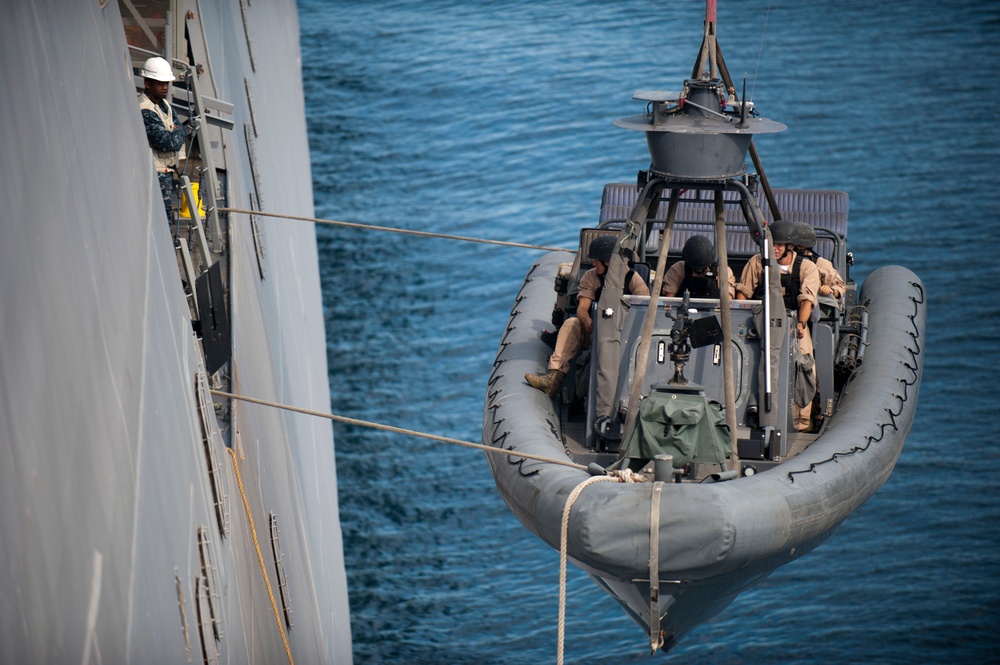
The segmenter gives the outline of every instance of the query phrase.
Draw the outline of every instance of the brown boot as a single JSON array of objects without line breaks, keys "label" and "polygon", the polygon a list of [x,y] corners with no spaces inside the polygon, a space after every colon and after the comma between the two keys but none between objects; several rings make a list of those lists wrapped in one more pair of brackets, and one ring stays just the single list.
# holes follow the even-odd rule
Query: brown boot
[{"label": "brown boot", "polygon": [[556,396],[566,374],[559,370],[549,370],[547,373],[541,376],[529,373],[525,374],[525,378],[530,385],[537,389],[541,390],[547,395],[551,397]]}]

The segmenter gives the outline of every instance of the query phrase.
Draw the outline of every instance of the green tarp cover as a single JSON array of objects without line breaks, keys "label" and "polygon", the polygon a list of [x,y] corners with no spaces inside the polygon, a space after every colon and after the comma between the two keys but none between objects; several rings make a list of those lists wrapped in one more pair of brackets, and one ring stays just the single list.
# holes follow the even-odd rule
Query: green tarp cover
[{"label": "green tarp cover", "polygon": [[722,463],[731,455],[731,448],[729,430],[719,404],[702,395],[664,392],[654,390],[640,404],[638,416],[625,439],[623,458],[645,460],[653,460],[657,454],[669,454],[673,456],[673,466],[678,468],[689,462],[708,463]]}]

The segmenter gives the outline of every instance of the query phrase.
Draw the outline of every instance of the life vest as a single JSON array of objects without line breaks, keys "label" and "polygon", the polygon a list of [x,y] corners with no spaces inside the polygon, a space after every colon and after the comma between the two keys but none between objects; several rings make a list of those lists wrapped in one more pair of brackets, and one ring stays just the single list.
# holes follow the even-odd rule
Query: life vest
[{"label": "life vest", "polygon": [[685,264],[685,276],[678,288],[677,294],[682,296],[686,289],[690,292],[690,297],[695,298],[703,298],[718,299],[721,297],[718,279],[711,268],[704,276],[695,276],[692,269]]},{"label": "life vest", "polygon": [[[179,160],[185,158],[185,149],[183,145],[178,152],[163,152],[151,147],[153,154],[156,171],[161,173],[176,169],[179,165]],[[140,110],[151,110],[158,116],[168,131],[174,131],[177,126],[174,122],[172,111],[168,105],[166,111],[151,100],[144,92],[139,94],[139,104]]]},{"label": "life vest", "polygon": [[[626,295],[631,295],[631,289],[630,284],[635,273],[635,269],[630,269],[625,277],[623,293]],[[599,302],[604,287],[606,272],[602,275],[598,275],[600,286],[596,289],[594,302]]]},{"label": "life vest", "polygon": [[[791,268],[788,273],[782,273],[780,277],[780,283],[782,288],[784,304],[787,310],[798,310],[798,297],[801,287],[800,271],[803,258],[802,254],[797,252]],[[762,299],[764,287],[762,279],[758,284],[752,296],[753,299]]]},{"label": "life vest", "polygon": [[811,252],[806,253],[804,252],[800,254],[804,258],[811,261],[812,262],[816,264],[818,256]]}]

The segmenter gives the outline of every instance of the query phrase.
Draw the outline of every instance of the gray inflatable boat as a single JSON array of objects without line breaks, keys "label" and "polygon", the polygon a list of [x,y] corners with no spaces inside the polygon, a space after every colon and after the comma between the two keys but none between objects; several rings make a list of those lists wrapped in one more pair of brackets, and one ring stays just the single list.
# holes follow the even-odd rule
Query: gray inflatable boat
[{"label": "gray inflatable boat", "polygon": [[[542,256],[529,270],[501,340],[485,403],[483,442],[509,452],[487,455],[500,493],[520,522],[554,548],[563,547],[570,561],[591,575],[649,635],[651,651],[668,650],[697,625],[723,610],[736,596],[818,545],[887,481],[913,423],[923,362],[926,299],[920,278],[899,265],[877,269],[858,287],[850,277],[846,247],[848,200],[844,192],[770,189],[751,137],[784,129],[779,123],[752,117],[750,105],[738,102],[720,57],[702,58],[681,93],[637,92],[648,112],[616,123],[646,133],[653,162],[635,184],[612,183],[605,188],[599,224],[581,231],[578,253],[554,252]],[[808,324],[813,354],[803,353],[796,335],[798,309],[786,309],[777,245],[781,219],[813,228],[816,253],[829,257],[845,286],[839,298],[819,297]],[[729,266],[738,279],[755,255],[760,256],[764,288],[739,301],[723,287],[715,297],[629,295],[625,284],[636,272],[648,283],[650,293],[661,293],[666,267],[680,259],[687,239],[698,234],[714,241],[713,270]],[[603,285],[590,310],[593,334],[551,396],[526,382],[526,374],[544,374],[556,335],[548,330],[569,319],[579,300],[575,284],[593,263],[592,241],[612,234],[615,250],[604,266]],[[796,427],[795,415],[804,408],[809,427]],[[718,47],[705,31],[709,51]],[[744,164],[748,148],[755,169]]]}]

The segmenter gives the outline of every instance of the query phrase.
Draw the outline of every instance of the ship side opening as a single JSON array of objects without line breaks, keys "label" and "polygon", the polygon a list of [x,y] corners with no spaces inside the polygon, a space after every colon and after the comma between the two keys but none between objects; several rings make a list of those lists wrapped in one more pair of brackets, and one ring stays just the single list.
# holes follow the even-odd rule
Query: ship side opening
[{"label": "ship side opening", "polygon": [[[144,93],[143,65],[151,58],[160,57],[168,63],[173,77],[165,101],[185,131],[184,144],[175,163],[158,177],[168,178],[171,183],[170,192],[164,191],[165,210],[175,250],[180,280],[187,298],[193,329],[197,336],[211,388],[229,390],[231,386],[232,335],[231,330],[229,220],[219,209],[227,207],[231,197],[230,171],[228,147],[233,143],[234,104],[219,98],[210,63],[209,50],[199,14],[176,0],[120,0],[119,5],[128,47],[134,85],[139,99]],[[228,433],[228,404],[221,400],[215,406],[227,447],[233,445]],[[259,249],[260,272],[263,279],[263,252]],[[255,196],[250,205],[258,205]]]},{"label": "ship side opening", "polygon": [[[253,211],[262,209],[255,142],[258,130],[252,99],[252,80],[244,79],[245,100],[223,99],[213,73],[209,52],[215,46],[207,41],[198,3],[186,3],[182,0],[118,0],[128,51],[129,70],[137,97],[136,116],[140,118],[140,104],[147,89],[148,62],[161,57],[169,71],[160,78],[169,80],[161,115],[167,132],[180,127],[184,129],[184,145],[168,168],[157,168],[170,160],[150,161],[151,177],[160,182],[166,224],[175,253],[179,282],[186,297],[195,346],[200,354],[190,383],[202,437],[200,442],[206,471],[205,486],[214,516],[214,528],[199,524],[197,534],[200,569],[188,594],[183,594],[181,577],[176,578],[184,635],[191,649],[187,625],[192,617],[197,624],[203,662],[217,662],[224,641],[222,607],[218,596],[226,575],[213,562],[234,528],[230,514],[231,494],[238,491],[249,514],[251,510],[237,471],[235,482],[220,457],[242,458],[243,453],[230,399],[216,397],[212,391],[233,392],[233,231],[227,209],[234,202]],[[289,588],[282,566],[276,513],[268,513],[280,597],[271,604],[280,604],[286,630],[293,624]],[[256,217],[250,216],[248,231],[258,263],[251,270],[263,281],[267,275],[264,249]],[[165,219],[155,212],[160,201],[154,200],[152,223]],[[249,112],[241,115],[234,101]]]}]

